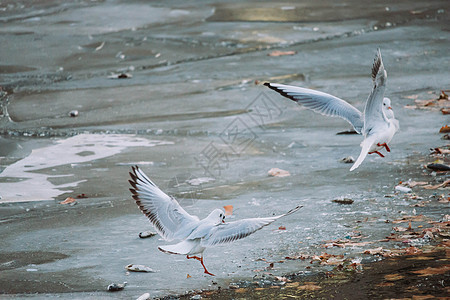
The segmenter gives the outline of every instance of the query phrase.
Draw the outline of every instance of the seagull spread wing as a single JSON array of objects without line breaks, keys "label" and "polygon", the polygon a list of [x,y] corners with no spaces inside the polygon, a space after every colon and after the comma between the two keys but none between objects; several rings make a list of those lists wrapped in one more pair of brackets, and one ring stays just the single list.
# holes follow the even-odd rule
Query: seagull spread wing
[{"label": "seagull spread wing", "polygon": [[364,122],[361,112],[349,103],[341,99],[326,93],[304,88],[280,84],[270,83],[265,83],[264,85],[286,97],[305,106],[305,107],[323,115],[343,118],[351,124],[358,133],[361,133]]},{"label": "seagull spread wing", "polygon": [[380,49],[378,49],[377,54],[374,61],[372,69],[373,88],[367,100],[364,112],[364,133],[368,133],[373,128],[380,124],[388,122],[387,118],[383,110],[383,101],[386,88],[387,74],[384,68],[381,55]]},{"label": "seagull spread wing", "polygon": [[140,209],[149,219],[159,234],[166,240],[183,239],[187,237],[199,221],[198,217],[188,214],[179,204],[175,199],[169,196],[162,191],[135,165],[130,173],[131,179],[129,183],[134,187],[130,189],[136,202]]},{"label": "seagull spread wing", "polygon": [[213,227],[209,233],[202,240],[200,245],[204,247],[227,243],[246,237],[264,227],[270,224],[276,220],[280,218],[293,213],[303,206],[297,206],[297,207],[284,214],[278,216],[263,218],[255,218],[245,219],[233,222],[219,224]]}]

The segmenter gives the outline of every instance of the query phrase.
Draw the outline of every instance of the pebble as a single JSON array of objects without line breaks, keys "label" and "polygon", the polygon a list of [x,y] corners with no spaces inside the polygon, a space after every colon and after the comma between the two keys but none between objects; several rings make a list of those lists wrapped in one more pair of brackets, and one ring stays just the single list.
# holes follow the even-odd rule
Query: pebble
[{"label": "pebble", "polygon": [[157,235],[157,233],[149,231],[143,231],[145,232],[140,232],[139,235],[140,238],[147,238],[152,237],[156,235]]},{"label": "pebble", "polygon": [[127,284],[127,282],[125,282],[122,284],[113,283],[109,285],[108,284],[107,291],[111,291],[111,292],[123,290],[124,288]]},{"label": "pebble", "polygon": [[354,163],[355,161],[355,159],[351,156],[347,156],[349,157],[346,157],[340,160],[341,162],[346,163]]},{"label": "pebble", "polygon": [[79,114],[78,110],[73,110],[69,112],[69,116],[72,117],[77,117]]}]

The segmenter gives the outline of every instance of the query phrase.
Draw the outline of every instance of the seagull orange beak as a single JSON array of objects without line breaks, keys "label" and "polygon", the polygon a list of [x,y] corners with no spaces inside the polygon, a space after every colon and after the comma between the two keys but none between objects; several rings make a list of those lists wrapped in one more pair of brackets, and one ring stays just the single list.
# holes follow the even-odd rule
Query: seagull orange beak
[{"label": "seagull orange beak", "polygon": [[388,109],[392,109],[393,108],[389,106]]}]

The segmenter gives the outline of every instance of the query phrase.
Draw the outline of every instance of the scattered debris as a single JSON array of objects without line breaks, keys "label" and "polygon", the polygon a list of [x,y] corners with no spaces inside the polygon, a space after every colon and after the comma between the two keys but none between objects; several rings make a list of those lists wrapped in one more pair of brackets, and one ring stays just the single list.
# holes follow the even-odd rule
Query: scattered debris
[{"label": "scattered debris", "polygon": [[132,75],[128,73],[115,73],[110,75],[106,78],[113,79],[128,79],[132,78]]},{"label": "scattered debris", "polygon": [[421,181],[412,181],[410,180],[406,182],[400,182],[399,185],[402,185],[412,188],[416,186],[421,186],[429,184],[427,183],[429,182]]},{"label": "scattered debris", "polygon": [[149,231],[143,231],[145,232],[140,232],[139,235],[140,238],[147,238],[152,237],[156,235],[157,235],[157,233]]},{"label": "scattered debris", "polygon": [[397,185],[395,188],[395,190],[401,192],[405,193],[409,193],[412,192],[412,189],[401,185]]},{"label": "scattered debris", "polygon": [[228,216],[232,215],[233,209],[233,205],[226,205],[225,207],[224,205],[225,212],[225,216]]},{"label": "scattered debris", "polygon": [[144,294],[140,296],[135,300],[145,300],[150,299],[150,294],[148,293],[144,293]]},{"label": "scattered debris", "polygon": [[122,284],[113,283],[109,285],[108,284],[107,291],[109,291],[113,292],[123,290],[124,288],[127,284],[127,282],[122,283],[124,284]]},{"label": "scattered debris", "polygon": [[449,264],[439,267],[435,268],[429,267],[425,269],[415,271],[411,271],[414,272],[412,273],[419,274],[418,276],[428,276],[444,274],[450,271],[450,266]]},{"label": "scattered debris", "polygon": [[434,171],[450,171],[450,166],[448,165],[437,163],[430,163],[432,164],[428,164],[427,167],[428,168]]},{"label": "scattered debris", "polygon": [[352,130],[341,131],[341,132],[336,133],[336,135],[351,135],[355,134],[356,135],[359,133],[357,132],[356,131],[352,129]]},{"label": "scattered debris", "polygon": [[268,171],[268,175],[274,177],[285,177],[290,176],[290,173],[288,171],[277,168],[273,168]]},{"label": "scattered debris", "polygon": [[187,274],[186,278],[188,279],[193,277],[189,274]]},{"label": "scattered debris", "polygon": [[215,181],[215,179],[210,177],[202,177],[198,178],[195,178],[187,180],[186,179],[186,183],[187,183],[192,186],[198,186],[204,183],[209,183],[207,182]]},{"label": "scattered debris", "polygon": [[72,117],[77,117],[79,114],[78,110],[73,110],[69,112],[69,116]]},{"label": "scattered debris", "polygon": [[355,159],[351,156],[347,156],[349,157],[346,157],[340,160],[340,161],[344,163],[350,163],[348,164],[353,163],[355,162]]},{"label": "scattered debris", "polygon": [[95,48],[95,51],[99,51],[100,50],[104,47],[105,43],[104,40],[99,46]]},{"label": "scattered debris", "polygon": [[339,203],[339,204],[343,204],[347,205],[355,203],[353,202],[355,201],[349,198],[341,198],[343,199],[338,199],[332,200],[332,202]]},{"label": "scattered debris", "polygon": [[419,95],[411,95],[406,97],[406,98],[415,100],[413,105],[406,105],[405,108],[420,109],[424,109],[440,111],[444,114],[447,112],[450,107],[450,102],[448,98],[448,95],[442,90],[437,98],[430,99],[424,100],[419,99]]},{"label": "scattered debris", "polygon": [[279,226],[278,230],[286,230],[286,227],[284,226]]},{"label": "scattered debris", "polygon": [[279,57],[277,56],[293,55],[294,55],[298,52],[294,51],[283,51],[275,50],[268,54],[268,56]]},{"label": "scattered debris", "polygon": [[312,291],[321,289],[321,287],[317,285],[313,282],[305,282],[305,285],[298,286],[297,289],[301,290]]},{"label": "scattered debris", "polygon": [[434,148],[430,149],[431,153],[430,152],[431,155],[438,154],[450,154],[450,149],[437,148]]},{"label": "scattered debris", "polygon": [[422,187],[425,189],[431,189],[446,188],[450,186],[450,179],[447,180],[442,183],[435,185],[426,185]]},{"label": "scattered debris", "polygon": [[143,265],[138,265],[130,264],[125,267],[126,270],[134,272],[141,272],[156,273],[156,271],[148,267]]},{"label": "scattered debris", "polygon": [[79,194],[75,197],[79,199],[88,198],[88,196],[86,194],[82,193],[83,194]]},{"label": "scattered debris", "polygon": [[449,133],[450,131],[450,127],[447,125],[446,125],[442,127],[441,128],[439,131],[439,133]]},{"label": "scattered debris", "polygon": [[439,96],[438,100],[445,99],[445,100],[449,100],[449,96],[445,93],[447,91],[448,93],[448,90],[441,90],[441,92]]},{"label": "scattered debris", "polygon": [[75,205],[77,202],[75,198],[71,197],[67,197],[64,201],[58,203],[61,204],[68,204]]}]

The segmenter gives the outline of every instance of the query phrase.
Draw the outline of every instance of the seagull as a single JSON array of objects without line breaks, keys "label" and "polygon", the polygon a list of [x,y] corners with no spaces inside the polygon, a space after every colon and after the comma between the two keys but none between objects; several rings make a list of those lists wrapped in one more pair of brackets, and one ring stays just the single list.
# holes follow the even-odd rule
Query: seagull
[{"label": "seagull", "polygon": [[380,48],[378,50],[372,68],[372,74],[373,88],[366,102],[365,108],[363,113],[347,102],[335,96],[322,92],[305,88],[273,83],[264,83],[264,85],[284,96],[298,103],[302,104],[307,108],[326,116],[340,117],[350,123],[358,134],[362,134],[365,137],[361,144],[362,149],[358,158],[349,171],[354,171],[363,161],[367,155],[375,153],[384,158],[384,155],[378,151],[384,148],[390,153],[389,143],[399,128],[399,122],[395,118],[391,105],[391,99],[384,97],[386,86],[387,75],[382,60]]},{"label": "seagull", "polygon": [[215,209],[205,218],[201,220],[196,216],[191,215],[184,210],[174,198],[169,196],[157,187],[138,166],[133,166],[130,173],[131,179],[129,182],[132,187],[130,189],[133,198],[143,214],[147,216],[160,236],[166,241],[181,240],[178,244],[159,246],[158,249],[163,252],[170,254],[186,255],[186,259],[194,259],[199,260],[203,267],[206,274],[215,276],[206,269],[203,260],[203,253],[208,247],[231,242],[248,236],[282,217],[292,214],[303,206],[297,206],[284,214],[276,216],[263,218],[252,218],[231,222],[225,222],[225,212],[220,209]]}]

